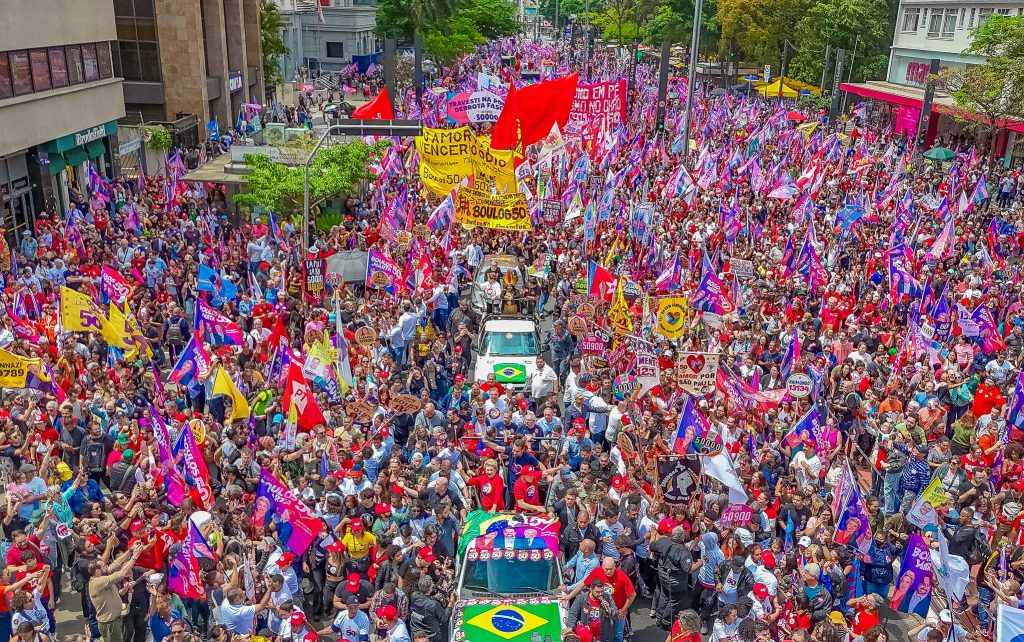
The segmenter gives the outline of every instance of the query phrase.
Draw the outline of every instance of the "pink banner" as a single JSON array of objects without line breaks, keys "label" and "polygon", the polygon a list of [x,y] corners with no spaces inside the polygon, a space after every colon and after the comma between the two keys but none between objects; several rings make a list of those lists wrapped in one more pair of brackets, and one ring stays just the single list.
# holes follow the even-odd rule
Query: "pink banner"
[{"label": "pink banner", "polygon": [[469,101],[471,95],[468,91],[456,94],[449,94],[447,105],[447,116],[458,124],[463,125],[469,123],[469,117],[467,112]]},{"label": "pink banner", "polygon": [[920,114],[920,109],[913,107],[900,105],[897,109],[895,124],[895,134],[904,134],[912,136],[916,133],[917,124]]},{"label": "pink banner", "polygon": [[588,127],[598,132],[609,124],[613,126],[619,122],[624,122],[626,117],[626,80],[604,82],[589,85],[581,84],[577,86],[576,93],[565,130],[569,133],[581,133]]}]

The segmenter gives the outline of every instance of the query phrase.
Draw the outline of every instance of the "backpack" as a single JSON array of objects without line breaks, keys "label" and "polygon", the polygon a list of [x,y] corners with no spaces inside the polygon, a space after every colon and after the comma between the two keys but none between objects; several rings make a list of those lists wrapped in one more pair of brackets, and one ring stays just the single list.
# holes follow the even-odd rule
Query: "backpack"
[{"label": "backpack", "polygon": [[182,320],[175,322],[170,322],[166,335],[167,342],[175,345],[184,343],[184,331],[182,328]]},{"label": "backpack", "polygon": [[105,449],[103,443],[98,441],[89,440],[83,452],[83,464],[85,469],[89,471],[102,471],[105,464]]}]

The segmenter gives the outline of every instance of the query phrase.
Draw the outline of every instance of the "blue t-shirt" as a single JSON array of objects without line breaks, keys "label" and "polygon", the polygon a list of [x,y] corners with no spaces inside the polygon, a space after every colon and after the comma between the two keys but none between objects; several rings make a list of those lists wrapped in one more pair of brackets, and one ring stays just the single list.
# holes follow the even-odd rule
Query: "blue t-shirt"
[{"label": "blue t-shirt", "polygon": [[530,465],[535,467],[539,465],[539,461],[530,453],[525,451],[519,456],[511,456],[509,460],[509,464],[507,468],[507,488],[511,489],[519,477],[522,466]]}]

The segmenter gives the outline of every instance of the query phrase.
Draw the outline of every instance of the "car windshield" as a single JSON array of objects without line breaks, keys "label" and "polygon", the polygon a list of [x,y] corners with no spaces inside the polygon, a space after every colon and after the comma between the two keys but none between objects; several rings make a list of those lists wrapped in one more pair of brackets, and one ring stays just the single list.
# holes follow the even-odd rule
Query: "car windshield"
[{"label": "car windshield", "polygon": [[501,558],[483,562],[479,560],[467,561],[463,583],[463,597],[470,597],[467,592],[479,591],[502,594],[535,593],[553,591],[558,585],[554,560],[525,561]]},{"label": "car windshield", "polygon": [[531,332],[485,332],[481,344],[481,354],[491,356],[512,356],[533,355],[537,353],[536,336]]}]

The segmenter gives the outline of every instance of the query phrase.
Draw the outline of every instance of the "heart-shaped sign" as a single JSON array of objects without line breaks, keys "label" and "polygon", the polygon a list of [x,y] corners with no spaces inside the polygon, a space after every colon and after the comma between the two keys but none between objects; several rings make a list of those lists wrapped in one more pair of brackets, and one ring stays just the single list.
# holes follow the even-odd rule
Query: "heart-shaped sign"
[{"label": "heart-shaped sign", "polygon": [[686,359],[686,363],[693,373],[698,373],[702,371],[706,362],[705,356],[698,354],[693,355],[689,355]]}]

